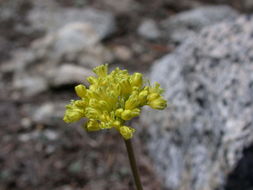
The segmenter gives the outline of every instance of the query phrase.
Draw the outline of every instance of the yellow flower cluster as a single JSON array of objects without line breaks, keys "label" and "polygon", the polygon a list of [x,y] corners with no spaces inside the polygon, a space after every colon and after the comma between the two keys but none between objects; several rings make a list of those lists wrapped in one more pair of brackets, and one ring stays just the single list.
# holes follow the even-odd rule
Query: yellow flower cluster
[{"label": "yellow flower cluster", "polygon": [[147,105],[154,109],[164,109],[166,106],[166,102],[161,95],[163,91],[158,83],[153,86],[144,86],[143,77],[141,73],[135,73],[131,75],[125,70],[121,70],[117,68],[108,75],[108,64],[97,67],[93,70],[97,77],[92,76],[87,78],[90,85],[88,89],[83,85],[81,84],[75,87],[76,94],[80,97],[80,100],[72,100],[70,104],[67,105],[64,117],[64,121],[68,123],[77,121],[83,118],[87,118],[88,120],[84,127],[89,131],[96,131],[102,129],[107,129],[114,128],[119,131],[122,136],[126,139],[131,139],[136,129],[124,125],[125,121],[129,120],[140,115],[140,107]]}]

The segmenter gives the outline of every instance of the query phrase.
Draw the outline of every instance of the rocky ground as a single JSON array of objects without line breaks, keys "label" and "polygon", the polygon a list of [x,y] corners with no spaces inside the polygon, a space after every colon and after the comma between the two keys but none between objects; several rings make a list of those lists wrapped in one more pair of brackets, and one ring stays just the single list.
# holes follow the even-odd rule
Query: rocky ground
[{"label": "rocky ground", "polygon": [[[118,66],[134,71],[139,71],[149,75],[150,69],[155,60],[172,52],[187,39],[199,32],[205,27],[213,25],[222,21],[233,20],[242,12],[249,12],[253,10],[253,5],[250,0],[238,1],[181,0],[176,2],[169,0],[102,0],[80,0],[70,1],[64,0],[46,1],[14,0],[8,1],[0,0],[0,143],[1,147],[0,156],[0,190],[42,190],[46,189],[63,190],[93,189],[98,190],[114,189],[121,190],[134,189],[123,142],[117,134],[111,131],[88,134],[82,131],[79,124],[68,126],[61,120],[65,104],[75,97],[72,86],[81,82],[86,83],[85,77],[91,75],[91,68],[106,62],[110,63],[111,68]],[[134,140],[140,171],[145,189],[150,190],[166,189],[163,177],[155,172],[156,165],[149,156],[147,144],[150,139],[147,129],[143,125],[139,128],[139,121],[135,120],[132,125],[139,129]],[[238,179],[235,172],[230,174],[226,189],[232,189],[237,186],[234,179]],[[211,4],[224,4],[218,7],[202,7]],[[252,152],[250,148],[244,153],[252,158]],[[241,171],[239,166],[236,171]]]}]

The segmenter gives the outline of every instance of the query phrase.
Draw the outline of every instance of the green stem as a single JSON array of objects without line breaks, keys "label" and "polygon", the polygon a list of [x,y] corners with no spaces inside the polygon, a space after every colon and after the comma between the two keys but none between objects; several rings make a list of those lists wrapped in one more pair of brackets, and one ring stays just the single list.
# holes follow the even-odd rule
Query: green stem
[{"label": "green stem", "polygon": [[127,147],[128,156],[132,171],[136,186],[137,190],[143,190],[141,182],[139,175],[138,170],[136,163],[136,162],[133,149],[132,144],[130,139],[126,140],[123,141],[125,141],[126,149]]}]

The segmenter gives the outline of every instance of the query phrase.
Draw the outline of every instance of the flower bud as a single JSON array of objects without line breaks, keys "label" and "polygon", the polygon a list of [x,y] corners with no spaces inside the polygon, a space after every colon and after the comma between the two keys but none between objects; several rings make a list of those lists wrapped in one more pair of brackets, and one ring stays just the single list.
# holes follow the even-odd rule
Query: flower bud
[{"label": "flower bud", "polygon": [[118,117],[121,117],[121,115],[124,110],[121,108],[120,108],[115,111],[115,115]]},{"label": "flower bud", "polygon": [[100,107],[108,110],[112,107],[105,101],[103,100],[100,100],[99,103]]},{"label": "flower bud", "polygon": [[130,110],[124,110],[121,115],[121,118],[124,120],[130,120],[132,118],[132,114]]},{"label": "flower bud", "polygon": [[128,94],[131,92],[132,88],[128,79],[125,79],[121,80],[120,84],[121,88],[121,92],[123,95]]},{"label": "flower bud", "polygon": [[90,120],[87,122],[87,126],[86,127],[88,131],[96,131],[100,130],[99,123],[95,120]]},{"label": "flower bud", "polygon": [[161,96],[157,93],[152,93],[150,94],[149,94],[147,98],[149,100],[147,101],[152,101],[159,98]]},{"label": "flower bud", "polygon": [[114,121],[113,124],[114,127],[118,128],[121,124],[121,122],[119,121]]},{"label": "flower bud", "polygon": [[109,123],[105,122],[101,122],[100,124],[100,128],[103,129],[108,129],[112,128],[112,125]]},{"label": "flower bud", "polygon": [[85,86],[80,84],[80,85],[75,86],[75,91],[78,97],[79,96],[81,98],[85,97],[86,93],[86,87]]},{"label": "flower bud", "polygon": [[121,118],[124,120],[129,120],[133,118],[134,117],[139,116],[140,112],[140,109],[136,108],[132,110],[124,110],[121,115]]},{"label": "flower bud", "polygon": [[112,121],[111,120],[111,119],[110,115],[106,112],[104,112],[104,113],[99,116],[101,117],[99,117],[101,121],[106,122]]},{"label": "flower bud", "polygon": [[141,73],[134,73],[131,78],[131,85],[139,87],[141,87],[143,82],[143,78]]},{"label": "flower bud", "polygon": [[94,74],[95,73],[100,77],[105,77],[107,74],[108,70],[108,66],[106,63],[105,65],[101,65],[93,69]]},{"label": "flower bud", "polygon": [[127,140],[128,139],[132,138],[133,136],[134,131],[135,133],[135,129],[133,128],[131,128],[127,126],[124,126],[120,127],[120,131],[119,129],[121,136],[122,134],[123,138]]},{"label": "flower bud", "polygon": [[125,109],[129,110],[133,109],[137,107],[139,103],[138,98],[137,100],[138,97],[136,93],[133,93],[125,103]]},{"label": "flower bud", "polygon": [[138,98],[139,96],[140,105],[145,105],[147,102],[148,91],[146,90],[142,90],[139,94]]},{"label": "flower bud", "polygon": [[82,109],[83,109],[87,106],[87,102],[82,100],[78,100],[74,101],[73,105],[74,105],[79,108]]},{"label": "flower bud", "polygon": [[101,114],[99,111],[91,107],[87,107],[85,110],[85,116],[88,118],[97,118],[95,119],[99,118],[99,117]]},{"label": "flower bud", "polygon": [[148,104],[151,108],[156,109],[162,110],[162,109],[166,108],[167,104],[166,100],[163,99],[163,98],[160,98],[156,99],[152,101],[151,100]]},{"label": "flower bud", "polygon": [[89,106],[93,108],[97,108],[99,105],[97,99],[93,98],[92,97],[89,101]]},{"label": "flower bud", "polygon": [[148,94],[148,91],[146,90],[144,90],[139,93],[139,98],[142,98],[140,99],[145,98],[146,98]]},{"label": "flower bud", "polygon": [[87,78],[87,81],[91,84],[95,84],[97,81],[97,79],[93,76],[91,76]]},{"label": "flower bud", "polygon": [[67,108],[63,119],[66,123],[69,123],[77,121],[83,117],[83,114],[81,110],[77,108],[72,105],[69,105],[65,107]]},{"label": "flower bud", "polygon": [[131,114],[132,118],[135,117],[139,116],[140,114],[140,109],[136,108],[132,110],[131,109]]}]

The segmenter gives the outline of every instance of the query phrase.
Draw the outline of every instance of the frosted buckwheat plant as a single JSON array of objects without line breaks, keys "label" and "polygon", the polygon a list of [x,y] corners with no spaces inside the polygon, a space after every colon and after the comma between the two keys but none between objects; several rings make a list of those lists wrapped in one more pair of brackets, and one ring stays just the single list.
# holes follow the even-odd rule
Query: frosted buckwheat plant
[{"label": "frosted buckwheat plant", "polygon": [[95,131],[103,129],[108,129],[115,128],[126,140],[132,138],[135,131],[135,129],[125,125],[125,121],[129,120],[140,115],[141,107],[147,105],[154,109],[164,109],[166,106],[166,100],[161,95],[163,91],[158,83],[155,83],[154,86],[145,85],[142,74],[137,72],[131,75],[129,74],[127,70],[121,70],[117,68],[108,75],[108,64],[97,67],[93,70],[97,77],[92,76],[87,78],[90,85],[88,89],[82,84],[76,86],[75,89],[77,95],[81,99],[77,100],[72,100],[66,107],[66,111],[64,117],[64,121],[68,123],[77,121],[85,117],[88,120],[84,126],[88,131]]}]

